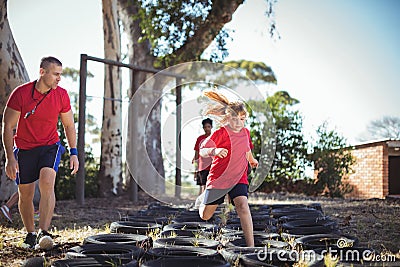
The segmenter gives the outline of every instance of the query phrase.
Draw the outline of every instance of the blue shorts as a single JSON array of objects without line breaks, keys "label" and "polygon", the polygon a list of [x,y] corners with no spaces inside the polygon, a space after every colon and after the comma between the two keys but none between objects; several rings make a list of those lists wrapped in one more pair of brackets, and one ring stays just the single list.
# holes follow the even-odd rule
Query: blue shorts
[{"label": "blue shorts", "polygon": [[239,183],[240,184],[236,184],[233,188],[227,189],[206,189],[203,204],[208,205],[218,205],[223,203],[225,198],[226,193],[227,194],[229,195],[231,200],[233,201],[233,199],[239,196],[244,196],[248,197],[248,185]]},{"label": "blue shorts", "polygon": [[19,168],[19,172],[17,174],[16,184],[27,184],[32,183],[39,179],[40,171],[42,168],[46,167],[54,169],[57,173],[59,164],[61,159],[61,155],[65,152],[65,148],[58,141],[55,145],[42,146],[38,147],[28,150],[14,148],[14,155],[18,163]]}]

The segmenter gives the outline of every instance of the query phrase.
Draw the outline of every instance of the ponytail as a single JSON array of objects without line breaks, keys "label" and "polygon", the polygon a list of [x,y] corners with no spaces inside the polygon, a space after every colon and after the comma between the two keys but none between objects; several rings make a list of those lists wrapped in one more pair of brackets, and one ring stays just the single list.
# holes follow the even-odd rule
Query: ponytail
[{"label": "ponytail", "polygon": [[204,113],[204,115],[213,115],[217,117],[220,117],[223,122],[226,120],[226,116],[229,115],[237,116],[241,114],[247,115],[248,114],[245,106],[243,102],[241,101],[237,101],[231,102],[222,94],[214,90],[212,91],[208,91],[204,92],[204,95],[211,100],[218,102],[214,104],[210,104],[206,109]]}]

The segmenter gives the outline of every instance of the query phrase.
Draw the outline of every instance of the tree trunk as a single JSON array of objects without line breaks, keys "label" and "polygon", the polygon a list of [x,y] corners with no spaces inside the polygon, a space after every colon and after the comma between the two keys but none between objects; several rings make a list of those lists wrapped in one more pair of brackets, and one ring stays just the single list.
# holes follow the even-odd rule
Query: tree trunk
[{"label": "tree trunk", "polygon": [[[101,137],[101,153],[99,179],[99,192],[100,196],[107,196],[111,192],[116,195],[121,192],[122,186],[122,119],[121,84],[121,72],[119,67],[110,65],[105,65],[104,84],[104,94],[103,115]],[[104,50],[105,58],[111,60],[120,61],[121,56],[120,33],[117,9],[117,0],[102,0],[103,14],[104,42]]]},{"label": "tree trunk", "polygon": [[[163,194],[165,190],[165,184],[159,180],[160,177],[164,178],[165,174],[161,152],[161,102],[157,101],[162,91],[162,87],[154,87],[148,88],[150,92],[146,93],[141,93],[139,97],[132,98],[139,88],[147,79],[151,74],[140,71],[133,71],[131,77],[131,86],[129,94],[130,98],[128,125],[127,154],[128,167],[135,180],[142,189],[149,193],[156,194]],[[141,67],[153,68],[154,57],[150,54],[150,43],[147,41],[139,41],[142,37],[142,31],[139,25],[139,21],[132,18],[139,12],[136,4],[126,0],[119,0],[121,17],[125,31],[128,36],[128,53],[130,65],[131,64]],[[149,105],[153,107],[153,103],[157,103],[152,110],[150,116],[148,113]],[[154,170],[157,172],[155,176]]]},{"label": "tree trunk", "polygon": [[[3,113],[6,103],[11,92],[14,88],[28,81],[29,77],[13,37],[7,16],[7,0],[0,0],[0,89],[0,106],[1,118],[3,117]],[[1,138],[0,140],[0,201],[6,200],[15,192],[17,187],[14,182],[6,177],[5,172],[5,154]]]}]

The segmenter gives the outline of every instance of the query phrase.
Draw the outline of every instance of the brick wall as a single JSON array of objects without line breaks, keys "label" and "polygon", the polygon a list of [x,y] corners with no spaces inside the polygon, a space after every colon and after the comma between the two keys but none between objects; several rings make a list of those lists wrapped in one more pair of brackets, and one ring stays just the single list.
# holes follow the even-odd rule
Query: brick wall
[{"label": "brick wall", "polygon": [[388,194],[388,150],[385,142],[379,142],[374,144],[356,146],[352,153],[356,161],[352,168],[353,172],[349,177],[349,182],[353,187],[354,189],[352,193],[346,195],[346,197],[357,198],[385,198]]}]

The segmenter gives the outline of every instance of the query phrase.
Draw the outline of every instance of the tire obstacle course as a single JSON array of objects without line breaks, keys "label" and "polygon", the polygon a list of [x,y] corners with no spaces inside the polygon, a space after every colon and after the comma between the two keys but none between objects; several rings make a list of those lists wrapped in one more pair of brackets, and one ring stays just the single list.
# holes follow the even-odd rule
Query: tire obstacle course
[{"label": "tire obstacle course", "polygon": [[[138,211],[123,217],[119,221],[111,223],[110,227],[111,233],[85,237],[82,245],[71,248],[66,253],[65,259],[55,261],[51,265],[56,267],[67,266],[121,266],[154,267],[158,266],[167,267],[194,266],[198,267],[253,266],[292,266],[301,263],[305,266],[324,266],[324,255],[328,254],[332,257],[347,255],[350,250],[353,258],[347,259],[340,258],[336,266],[383,266],[375,261],[368,261],[360,257],[354,258],[355,250],[360,255],[369,248],[358,247],[358,239],[341,233],[337,222],[323,213],[321,206],[317,203],[308,205],[298,204],[282,205],[250,205],[253,220],[255,247],[246,247],[243,233],[240,229],[240,222],[237,218],[237,214],[233,211],[227,212],[221,205],[210,220],[206,221],[201,220],[196,210],[163,205],[159,203],[151,203],[147,209]],[[385,263],[385,266],[396,266],[399,262]],[[373,254],[378,252],[370,250]]]}]

